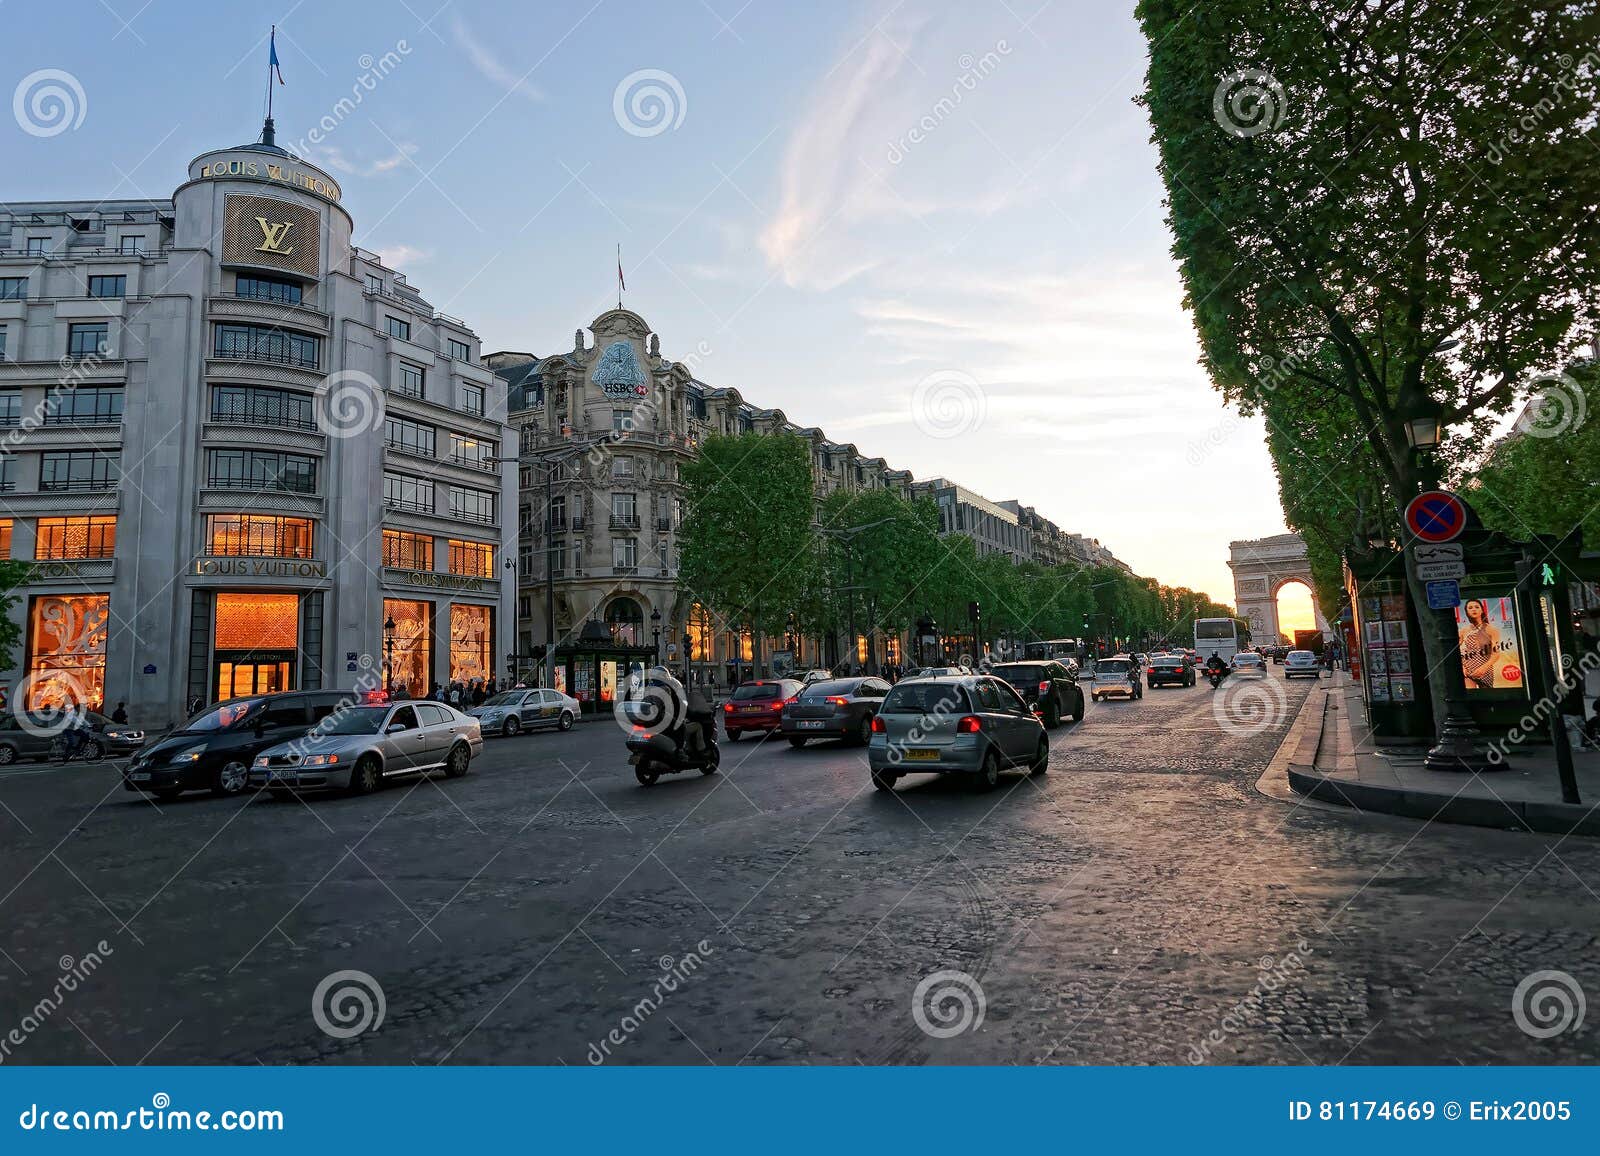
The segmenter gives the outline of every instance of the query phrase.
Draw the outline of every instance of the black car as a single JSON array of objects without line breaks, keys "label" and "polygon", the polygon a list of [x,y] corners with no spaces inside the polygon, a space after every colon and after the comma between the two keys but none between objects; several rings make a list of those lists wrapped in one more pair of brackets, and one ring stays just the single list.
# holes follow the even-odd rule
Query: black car
[{"label": "black car", "polygon": [[[0,714],[0,765],[12,764],[22,759],[46,760],[60,756],[65,725],[62,715],[29,712],[25,724],[13,713]],[[144,742],[143,730],[115,723],[107,716],[88,710],[82,717],[89,731],[78,751],[77,758],[93,761],[109,756],[116,758],[136,751]]]},{"label": "black car", "polygon": [[992,666],[990,673],[1008,683],[1041,719],[1046,728],[1052,729],[1060,725],[1064,717],[1070,717],[1073,722],[1081,721],[1084,714],[1084,699],[1074,671],[1060,661],[1046,661],[1005,663]]},{"label": "black car", "polygon": [[1186,654],[1172,653],[1159,653],[1152,656],[1146,669],[1146,681],[1150,688],[1174,683],[1181,687],[1190,687],[1196,685],[1197,673]]},{"label": "black car", "polygon": [[139,753],[123,768],[124,788],[168,800],[187,790],[208,790],[217,795],[241,794],[248,786],[250,769],[256,755],[269,747],[302,737],[324,718],[358,703],[354,692],[292,692],[235,699],[212,706]]},{"label": "black car", "polygon": [[856,745],[864,745],[870,741],[872,721],[891,686],[884,680],[874,677],[851,677],[811,683],[800,690],[797,701],[783,709],[780,724],[781,732],[795,748],[802,747],[810,738],[842,738]]}]

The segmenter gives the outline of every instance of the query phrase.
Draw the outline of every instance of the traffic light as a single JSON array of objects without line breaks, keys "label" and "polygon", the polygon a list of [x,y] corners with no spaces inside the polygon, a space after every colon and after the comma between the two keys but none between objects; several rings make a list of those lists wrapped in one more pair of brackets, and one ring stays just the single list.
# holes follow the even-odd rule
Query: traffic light
[{"label": "traffic light", "polygon": [[975,623],[980,620],[981,612],[980,603],[976,600],[968,602],[968,608],[969,620]]},{"label": "traffic light", "polygon": [[1547,587],[1553,587],[1558,584],[1559,576],[1559,567],[1551,563],[1547,562],[1542,564],[1541,571],[1541,585]]},{"label": "traffic light", "polygon": [[544,644],[538,644],[532,647],[532,657],[536,662],[541,661],[546,657],[547,649]]}]

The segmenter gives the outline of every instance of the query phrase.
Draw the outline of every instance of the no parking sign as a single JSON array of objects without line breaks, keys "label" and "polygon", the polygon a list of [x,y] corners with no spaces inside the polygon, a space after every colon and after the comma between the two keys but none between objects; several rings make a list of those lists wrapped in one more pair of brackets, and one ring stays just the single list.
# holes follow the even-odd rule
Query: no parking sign
[{"label": "no parking sign", "polygon": [[1418,495],[1409,502],[1404,513],[1406,526],[1416,540],[1431,544],[1449,542],[1460,536],[1466,527],[1468,518],[1465,504],[1460,497],[1448,491],[1432,490]]}]

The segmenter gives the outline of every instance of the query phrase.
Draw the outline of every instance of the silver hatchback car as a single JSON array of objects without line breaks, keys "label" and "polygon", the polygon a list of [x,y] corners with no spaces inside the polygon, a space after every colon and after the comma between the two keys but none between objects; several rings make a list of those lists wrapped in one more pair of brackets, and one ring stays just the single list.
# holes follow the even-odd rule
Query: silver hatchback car
[{"label": "silver hatchback car", "polygon": [[874,787],[890,791],[902,774],[921,772],[968,774],[982,790],[995,786],[1002,768],[1019,767],[1038,774],[1047,770],[1050,748],[1045,728],[1026,703],[1005,681],[985,675],[904,679],[889,691],[873,720],[868,756]]},{"label": "silver hatchback car", "polygon": [[249,785],[284,794],[303,789],[342,789],[354,794],[367,794],[392,778],[442,769],[450,778],[466,775],[472,758],[482,752],[480,722],[445,704],[426,701],[405,701],[391,704],[352,706],[328,716],[302,737],[267,748],[256,757],[250,770]]}]

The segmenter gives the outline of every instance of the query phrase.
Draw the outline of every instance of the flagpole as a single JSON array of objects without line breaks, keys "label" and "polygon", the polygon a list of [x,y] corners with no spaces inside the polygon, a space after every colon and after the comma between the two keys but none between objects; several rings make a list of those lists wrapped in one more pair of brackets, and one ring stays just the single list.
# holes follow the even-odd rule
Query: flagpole
[{"label": "flagpole", "polygon": [[[273,67],[270,55],[267,79],[267,94],[268,98],[267,113],[267,118],[270,122],[272,117],[273,99]],[[275,25],[272,25],[268,43],[275,44]]]},{"label": "flagpole", "polygon": [[618,309],[622,310],[623,279],[622,268],[620,258],[620,241],[617,245],[618,292]]}]

